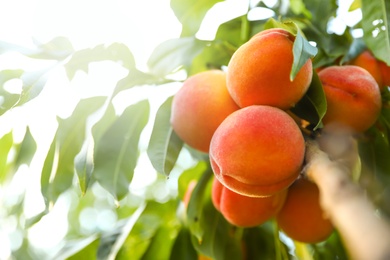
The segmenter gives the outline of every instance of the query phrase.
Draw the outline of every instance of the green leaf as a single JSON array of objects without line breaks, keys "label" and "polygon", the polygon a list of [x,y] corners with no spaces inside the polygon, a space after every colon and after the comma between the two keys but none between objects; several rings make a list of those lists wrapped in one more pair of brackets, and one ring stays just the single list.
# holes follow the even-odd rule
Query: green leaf
[{"label": "green leaf", "polygon": [[188,187],[189,183],[193,180],[197,180],[200,178],[207,168],[207,163],[204,161],[199,161],[197,165],[191,168],[186,170],[182,173],[181,173],[179,178],[178,181],[178,198],[183,199]]},{"label": "green leaf", "polygon": [[348,11],[351,12],[360,8],[361,8],[362,1],[360,0],[354,0],[351,4]]},{"label": "green leaf", "polygon": [[0,140],[0,183],[3,183],[6,179],[8,175],[8,168],[7,161],[9,153],[13,145],[13,135],[11,130],[10,132],[2,136]]},{"label": "green leaf", "polygon": [[26,219],[25,224],[25,228],[27,229],[31,227],[35,224],[39,222],[42,218],[42,217],[46,216],[49,212],[47,206],[43,211],[34,216],[30,218]]},{"label": "green leaf", "polygon": [[187,37],[185,38],[171,39],[164,42],[157,46],[152,53],[147,63],[150,70],[153,74],[163,77],[177,70],[182,67],[188,69],[190,66],[194,57],[196,57],[203,49],[207,43],[203,41],[198,40],[193,37]]},{"label": "green leaf", "polygon": [[314,57],[317,53],[317,48],[311,45],[303,36],[301,31],[297,26],[297,34],[294,42],[293,49],[294,60],[290,75],[290,79],[292,82],[300,70],[306,63],[310,58]]},{"label": "green leaf", "polygon": [[69,61],[64,65],[69,79],[73,79],[74,75],[79,70],[81,70],[88,74],[88,67],[89,63],[108,60],[116,62],[120,62],[122,66],[128,69],[132,69],[135,68],[135,61],[133,55],[126,45],[119,43],[114,43],[107,47],[103,44],[97,46],[91,49],[86,49],[75,52]]},{"label": "green leaf", "polygon": [[322,84],[317,74],[313,70],[313,76],[312,81],[307,92],[301,100],[290,110],[298,116],[308,121],[313,125],[315,130],[322,126],[322,119],[326,113],[327,107],[327,103],[324,91],[322,87]]},{"label": "green leaf", "polygon": [[171,0],[170,3],[171,8],[182,25],[181,37],[194,36],[198,30],[204,17],[209,9],[215,4],[222,1],[220,0]]},{"label": "green leaf", "polygon": [[120,259],[120,257],[117,257],[118,254],[129,235],[132,231],[141,216],[145,210],[147,204],[143,203],[137,209],[129,218],[121,220],[122,221],[118,222],[116,227],[105,234],[101,237],[99,247],[97,253],[97,259]]},{"label": "green leaf", "polygon": [[4,83],[12,79],[16,79],[20,78],[23,73],[24,73],[23,70],[2,70],[4,71],[0,71],[0,87],[1,85],[0,92],[0,115],[4,114],[4,113],[10,109],[16,104],[20,97],[20,94],[11,93],[5,90],[4,87]]},{"label": "green leaf", "polygon": [[309,19],[313,18],[310,12],[306,7],[303,1],[304,0],[290,0],[290,7],[294,14],[298,15],[302,14]]},{"label": "green leaf", "polygon": [[37,71],[25,72],[21,77],[23,84],[22,92],[18,101],[16,105],[20,106],[24,104],[38,96],[41,92],[46,84],[48,77],[48,73],[51,68],[45,68],[45,69]]},{"label": "green leaf", "polygon": [[[148,248],[145,253],[142,257],[141,260],[169,259],[170,254],[171,252],[171,248],[173,244],[174,240],[172,239],[176,234],[176,228],[173,228],[167,225],[161,225],[157,230],[153,237],[152,238]],[[162,241],[164,241],[163,246],[162,245]]]},{"label": "green leaf", "polygon": [[169,260],[196,260],[198,259],[198,255],[192,244],[191,235],[191,234],[188,229],[184,228],[182,228],[177,236],[172,248]]},{"label": "green leaf", "polygon": [[131,182],[138,157],[139,151],[138,146],[140,135],[148,120],[149,114],[149,102],[145,100],[134,105],[128,106],[122,114],[104,133],[100,139],[96,139],[96,127],[92,130],[95,142],[94,159],[94,164],[93,177],[108,191],[118,200],[122,199],[128,192],[129,185]]},{"label": "green leaf", "polygon": [[168,176],[175,165],[178,157],[183,146],[183,141],[177,136],[172,127],[170,121],[171,112],[171,108],[173,97],[170,97],[161,105],[156,114],[155,120],[152,132],[147,150],[147,154],[152,164],[157,172],[164,174]]},{"label": "green leaf", "polygon": [[364,40],[369,49],[373,52],[374,56],[381,60],[390,65],[390,3],[386,0],[380,0],[374,1],[366,0],[362,0],[362,11],[363,17],[361,22],[364,33]]},{"label": "green leaf", "polygon": [[296,35],[297,33],[298,26],[292,21],[285,21],[281,22],[274,19],[275,18],[270,18],[264,25],[264,29],[279,28],[289,31],[291,34]]},{"label": "green leaf", "polygon": [[59,195],[69,188],[72,185],[75,169],[74,161],[76,156],[80,151],[84,142],[86,134],[86,123],[88,116],[95,112],[98,108],[102,106],[106,98],[104,97],[93,97],[80,101],[69,118],[63,119],[59,119],[59,124],[58,129],[48,154],[46,158],[41,179],[41,184],[43,191],[43,195],[51,201],[55,202]]},{"label": "green leaf", "polygon": [[76,174],[77,174],[81,191],[83,195],[85,194],[90,184],[93,168],[93,146],[91,145],[92,141],[88,136],[86,141],[84,142],[80,151],[75,157],[74,161]]},{"label": "green leaf", "polygon": [[86,259],[96,259],[98,245],[99,245],[100,241],[97,235],[93,235],[88,237],[80,239],[70,241],[66,241],[66,243],[64,247],[58,252],[54,258],[55,259],[79,260]]},{"label": "green leaf", "polygon": [[16,166],[17,165],[26,164],[30,164],[31,161],[34,155],[37,148],[37,145],[32,135],[29,127],[28,126],[24,137],[21,143],[16,147],[17,153],[17,157],[15,161]]}]

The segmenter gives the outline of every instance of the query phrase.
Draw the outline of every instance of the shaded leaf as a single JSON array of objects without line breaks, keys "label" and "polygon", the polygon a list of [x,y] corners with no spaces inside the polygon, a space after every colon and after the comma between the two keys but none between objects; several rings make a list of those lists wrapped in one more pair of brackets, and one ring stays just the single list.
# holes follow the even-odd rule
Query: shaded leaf
[{"label": "shaded leaf", "polygon": [[133,69],[135,66],[135,61],[133,55],[126,45],[119,43],[114,43],[107,47],[103,44],[97,46],[91,49],[85,49],[75,52],[71,58],[64,66],[66,70],[69,79],[73,79],[75,74],[79,69],[87,73],[88,73],[88,69],[89,63],[93,62],[109,60],[116,62],[120,62],[122,66],[128,69]]},{"label": "shaded leaf", "polygon": [[21,76],[24,72],[23,70],[2,70],[4,71],[0,71],[0,87],[1,85],[0,92],[0,115],[2,115],[16,104],[20,97],[20,94],[11,93],[7,91],[4,89],[4,85],[8,80],[20,78]]},{"label": "shaded leaf", "polygon": [[369,49],[373,52],[374,56],[381,60],[390,65],[390,2],[386,0],[380,0],[374,1],[366,0],[362,0],[362,10],[363,18],[361,22],[364,33],[364,40]]},{"label": "shaded leaf", "polygon": [[180,176],[178,180],[178,198],[183,199],[188,187],[189,183],[193,180],[197,180],[200,178],[207,168],[207,163],[204,161],[199,161],[197,165],[187,170],[180,174]]},{"label": "shaded leaf", "polygon": [[92,130],[95,142],[94,157],[94,164],[93,177],[108,191],[118,200],[122,199],[128,192],[128,187],[131,182],[138,157],[138,146],[140,135],[148,120],[149,114],[149,102],[144,100],[134,105],[129,106],[122,114],[104,133],[98,141],[96,138],[96,125]]},{"label": "shaded leaf", "polygon": [[96,259],[96,255],[99,242],[99,238],[96,234],[94,235],[80,239],[68,241],[66,241],[65,245],[59,251],[53,258],[54,259],[69,259],[67,260],[74,259]]},{"label": "shaded leaf", "polygon": [[304,96],[296,105],[296,106],[291,109],[291,111],[303,119],[307,120],[309,122],[314,126],[314,130],[322,126],[322,119],[326,113],[327,109],[327,103],[324,91],[322,87],[322,84],[317,74],[313,70],[313,76],[312,81],[307,92]]},{"label": "shaded leaf", "polygon": [[169,260],[196,260],[198,259],[198,255],[192,244],[191,238],[191,234],[188,229],[184,228],[182,228],[176,238],[172,248]]},{"label": "shaded leaf", "polygon": [[175,165],[178,157],[183,146],[183,142],[177,135],[173,130],[170,122],[171,110],[171,106],[173,98],[174,97],[170,97],[161,105],[156,114],[155,120],[152,132],[147,150],[147,154],[152,164],[157,172],[164,174],[168,176]]},{"label": "shaded leaf", "polygon": [[191,36],[195,35],[198,30],[205,15],[210,8],[216,3],[222,0],[171,0],[170,3],[171,8],[182,25],[181,37]]},{"label": "shaded leaf", "polygon": [[148,66],[151,72],[154,74],[162,77],[171,73],[182,67],[189,68],[194,57],[196,57],[202,50],[206,46],[206,42],[198,40],[193,37],[187,37],[185,38],[171,39],[164,42],[157,46],[152,53],[147,63]]},{"label": "shaded leaf", "polygon": [[17,156],[15,162],[16,165],[26,164],[30,164],[31,161],[34,155],[37,148],[37,145],[32,135],[29,127],[28,126],[24,137],[21,143],[21,144],[16,147],[17,151]]}]

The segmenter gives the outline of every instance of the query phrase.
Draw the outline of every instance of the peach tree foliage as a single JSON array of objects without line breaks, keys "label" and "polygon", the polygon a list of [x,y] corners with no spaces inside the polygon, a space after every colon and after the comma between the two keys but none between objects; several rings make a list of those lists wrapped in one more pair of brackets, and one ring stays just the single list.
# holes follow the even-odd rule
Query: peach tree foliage
[{"label": "peach tree foliage", "polygon": [[[334,64],[342,64],[352,59],[364,48],[370,49],[376,57],[390,65],[390,5],[386,0],[370,1],[366,0],[354,1],[350,9],[362,8],[363,19],[353,27],[348,27],[342,35],[327,33],[328,20],[336,15],[336,1],[308,0],[291,0],[289,10],[283,10],[281,0],[272,9],[275,13],[275,17],[265,20],[249,21],[246,15],[232,19],[220,25],[213,41],[198,40],[195,36],[207,11],[220,1],[216,0],[170,0],[171,8],[182,25],[181,37],[162,42],[153,52],[148,61],[148,71],[138,70],[132,51],[124,44],[99,45],[89,49],[75,50],[66,38],[58,37],[49,42],[30,49],[0,41],[0,54],[9,51],[14,51],[31,58],[57,61],[57,65],[65,68],[68,78],[72,80],[78,70],[88,73],[89,63],[107,60],[117,62],[129,73],[118,82],[109,96],[97,96],[81,100],[67,119],[58,118],[58,126],[42,166],[40,184],[46,207],[40,214],[25,221],[23,245],[13,255],[27,260],[32,255],[26,231],[37,223],[47,214],[60,196],[69,190],[77,190],[80,197],[74,208],[69,211],[69,230],[64,243],[56,254],[57,259],[65,258],[78,259],[115,257],[121,259],[196,259],[201,254],[220,259],[240,259],[243,240],[247,259],[285,259],[292,258],[288,243],[279,237],[277,227],[270,221],[256,228],[238,228],[231,225],[214,208],[210,199],[211,171],[208,161],[208,156],[193,150],[184,144],[171,128],[169,120],[172,97],[169,97],[160,104],[153,104],[147,99],[131,104],[120,114],[116,113],[112,104],[113,99],[123,91],[142,86],[148,91],[156,91],[175,81],[172,76],[178,71],[185,71],[187,76],[206,70],[226,66],[235,50],[256,33],[265,29],[278,27],[285,28],[297,36],[294,45],[294,63],[290,73],[292,79],[308,58],[313,58],[314,68]],[[390,126],[389,91],[385,90],[382,96],[384,104],[381,115],[376,125],[367,131],[358,146],[362,163],[362,175],[373,181],[373,185],[366,187],[369,193],[382,193],[375,205],[385,214],[390,215],[390,207],[384,202],[390,199],[390,163],[389,134]],[[1,94],[4,100],[0,107],[0,115],[17,106],[22,106],[37,97],[45,87],[47,77],[51,68],[41,71],[26,71],[14,69],[0,71]],[[111,231],[82,233],[77,223],[78,216],[84,207],[91,207],[96,199],[90,189],[97,183],[108,192],[120,206],[114,209],[119,216],[115,226]],[[21,143],[14,143],[12,131],[0,138],[0,181],[4,184],[11,180],[20,164],[29,164],[37,149],[37,145],[28,128]],[[310,123],[309,129],[314,133],[322,128],[321,120],[326,112],[326,100],[318,77],[315,72],[307,93],[292,111]],[[296,255],[311,254],[314,259],[346,259],[346,254],[336,231],[327,241],[314,245],[296,245]],[[128,192],[141,153],[145,153],[159,176],[147,189],[144,196],[138,196]],[[162,201],[152,195],[154,189],[166,182],[175,166],[181,171],[178,180],[178,194]],[[7,92],[3,87],[8,80],[20,78],[23,82],[23,89],[21,95]],[[192,180],[198,181],[186,211],[179,206],[188,184]],[[188,168],[180,169],[180,155],[185,149],[196,163]],[[153,125],[146,148],[140,148],[140,137],[148,123]],[[23,215],[22,205],[25,198],[23,196],[18,204],[6,210],[8,214]],[[360,28],[365,32],[363,38],[354,38],[351,31]],[[11,161],[6,159],[11,151],[16,154]],[[260,2],[257,7],[269,8]],[[316,47],[312,46],[309,41],[316,42]],[[95,120],[89,121],[91,114]]]}]

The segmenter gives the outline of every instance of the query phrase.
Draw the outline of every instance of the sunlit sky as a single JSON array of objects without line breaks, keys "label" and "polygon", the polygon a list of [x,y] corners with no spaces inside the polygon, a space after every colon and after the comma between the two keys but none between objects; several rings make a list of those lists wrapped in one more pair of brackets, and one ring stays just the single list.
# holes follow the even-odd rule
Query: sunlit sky
[{"label": "sunlit sky", "polygon": [[[22,0],[2,0],[0,4],[0,40],[33,48],[35,42],[44,43],[58,36],[66,36],[76,50],[93,47],[103,43],[121,42],[129,47],[136,59],[137,65],[140,69],[146,69],[146,62],[153,49],[164,40],[179,37],[181,26],[169,6],[169,0]],[[42,140],[43,144],[36,153],[43,158],[55,129],[57,115],[65,117],[71,113],[71,109],[84,94],[94,88],[103,92],[105,86],[114,86],[118,80],[126,75],[126,71],[118,65],[100,63],[90,65],[90,74],[77,74],[72,82],[67,81],[64,69],[56,69],[52,72],[41,97],[26,105],[34,109],[16,109],[0,118],[0,137],[14,127],[16,138],[18,137],[17,130],[28,124],[33,124],[31,131],[35,138]],[[58,202],[58,211],[54,210],[43,222],[41,226],[37,225],[30,231],[30,238],[37,242],[36,246],[49,247],[59,242],[66,233],[66,215],[63,210],[70,206],[61,198]],[[26,215],[33,216],[43,208],[43,199],[38,200],[39,192],[39,176],[43,161],[39,159],[32,162],[30,168],[26,166],[21,169],[10,189],[16,194],[26,188],[29,195],[25,204],[32,206],[26,208]],[[216,6],[205,18],[205,22],[201,27],[197,35],[201,39],[211,40],[219,24],[246,12],[249,0],[229,0]],[[10,218],[4,223],[0,223],[0,260],[9,257],[11,248],[21,244],[21,234],[14,232],[16,220]],[[0,71],[4,69],[19,69],[32,70],[47,66],[47,62],[40,63],[13,53],[0,55]],[[345,24],[352,25],[357,18],[347,18],[338,22],[335,30],[343,30]],[[351,0],[341,1],[344,16]],[[13,203],[1,200],[5,191],[0,189],[0,203]],[[263,1],[271,6],[276,0]],[[28,179],[23,173],[29,171]],[[2,225],[7,227],[2,233]],[[42,129],[48,130],[49,134],[45,133]],[[47,107],[54,107],[49,111]],[[33,187],[31,191],[26,187]],[[12,238],[10,244],[9,233]],[[39,106],[40,102],[46,105]],[[255,10],[252,15],[257,15]],[[106,215],[106,220],[110,217]]]}]

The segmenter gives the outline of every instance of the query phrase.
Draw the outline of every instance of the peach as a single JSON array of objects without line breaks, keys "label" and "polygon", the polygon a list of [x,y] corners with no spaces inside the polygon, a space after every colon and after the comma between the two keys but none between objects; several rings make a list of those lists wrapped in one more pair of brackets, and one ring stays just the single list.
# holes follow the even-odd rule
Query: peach
[{"label": "peach", "polygon": [[218,70],[211,70],[196,74],[188,78],[173,98],[172,104],[171,125],[176,133],[185,143],[194,148],[203,152],[208,153],[211,139],[214,132],[222,121],[230,114],[239,108],[228,93],[226,85],[226,73]]},{"label": "peach", "polygon": [[209,155],[212,168],[216,177],[224,185],[235,192],[246,196],[257,197],[262,197],[271,195],[280,191],[288,187],[298,176],[302,166],[305,150],[305,144],[303,136],[298,126],[292,118],[283,110],[273,107],[267,106],[253,105],[234,112],[225,119],[215,132],[211,141]]},{"label": "peach", "polygon": [[240,107],[244,107],[252,105],[267,105],[285,109],[293,107],[303,96],[306,92],[311,82],[312,76],[312,61],[308,60],[298,73],[293,81],[290,80],[290,72],[292,68],[293,60],[293,46],[295,38],[292,34],[285,30],[281,29],[269,29],[259,33],[254,36],[247,42],[238,48],[232,57],[228,65],[227,78],[227,85],[229,93]]},{"label": "peach", "polygon": [[365,69],[373,76],[381,90],[383,87],[382,75],[379,63],[379,61],[372,55],[370,51],[366,50],[361,53],[354,59],[350,62],[350,65],[353,65],[358,66]]},{"label": "peach", "polygon": [[379,65],[381,72],[383,84],[384,88],[386,86],[390,86],[390,66],[389,66],[385,63],[383,61],[379,61]]},{"label": "peach", "polygon": [[320,205],[319,198],[319,191],[317,185],[303,178],[299,178],[289,187],[286,200],[282,208],[277,214],[276,219],[280,229],[293,240],[295,240],[306,243],[315,243],[320,242],[328,238],[332,233],[334,229],[330,220],[325,217]]},{"label": "peach", "polygon": [[261,198],[247,197],[234,192],[224,186],[214,177],[212,188],[212,201],[216,209],[221,212],[221,213],[228,222],[234,225],[242,227],[253,227],[264,223],[275,216],[282,207],[286,197],[287,190],[284,190],[272,196]]},{"label": "peach", "polygon": [[381,94],[377,83],[368,71],[360,67],[351,65],[344,66],[330,66],[319,72],[318,74],[323,86],[327,101],[327,111],[323,119],[324,125],[335,123],[349,127],[357,132],[363,132],[372,126],[379,116],[381,109]]}]

